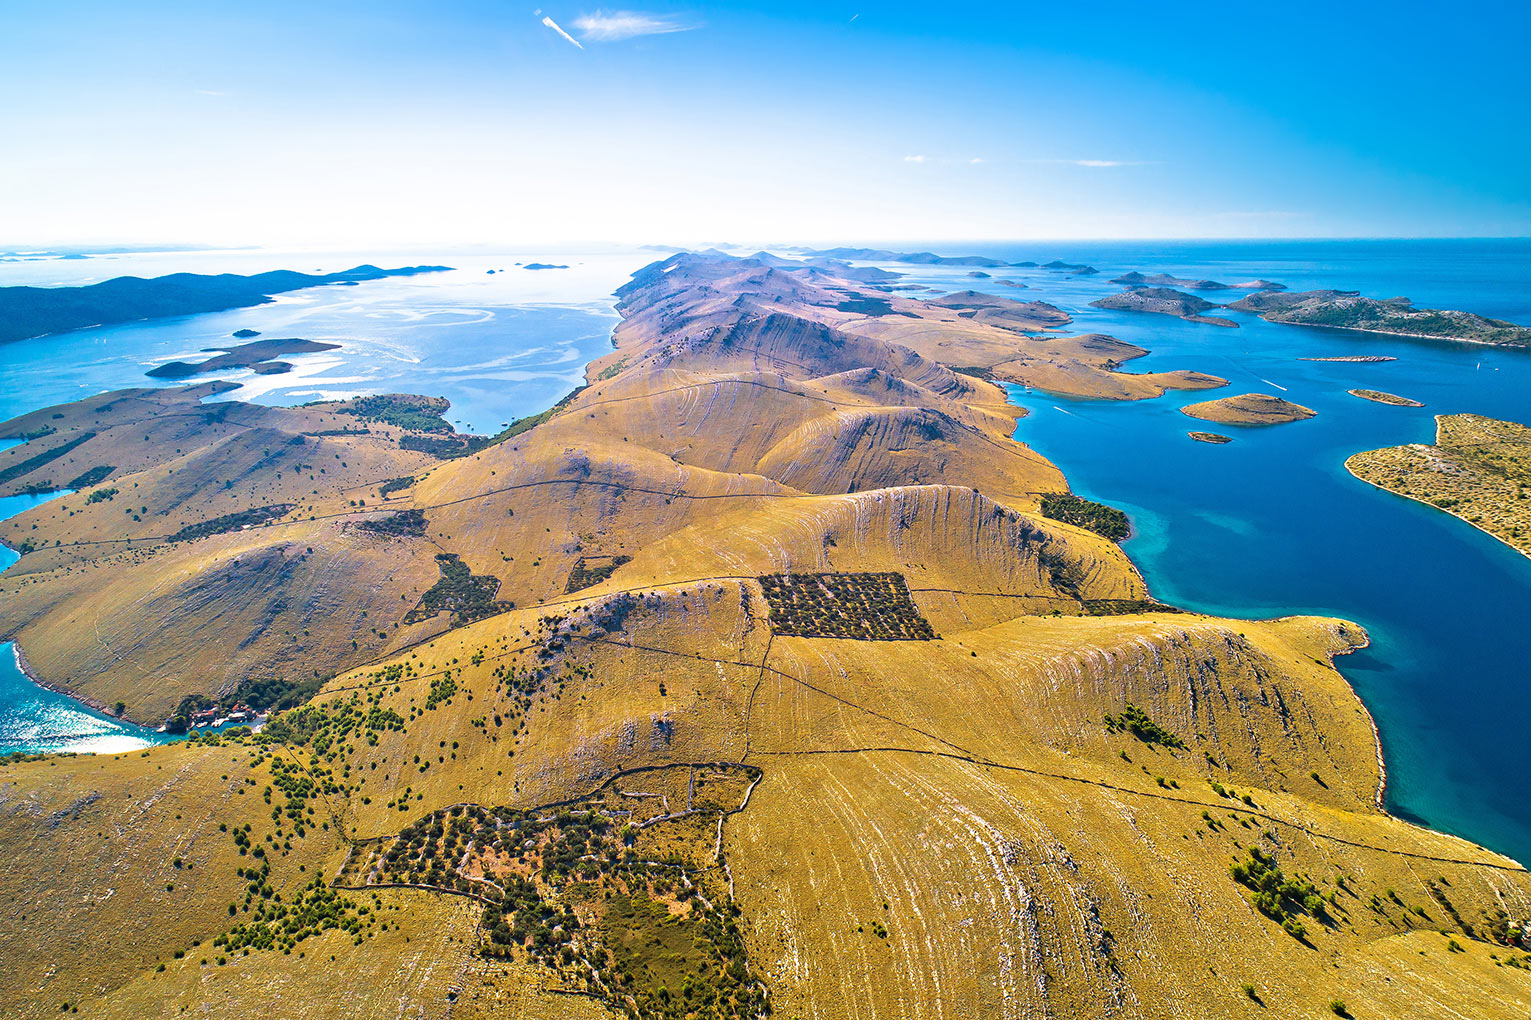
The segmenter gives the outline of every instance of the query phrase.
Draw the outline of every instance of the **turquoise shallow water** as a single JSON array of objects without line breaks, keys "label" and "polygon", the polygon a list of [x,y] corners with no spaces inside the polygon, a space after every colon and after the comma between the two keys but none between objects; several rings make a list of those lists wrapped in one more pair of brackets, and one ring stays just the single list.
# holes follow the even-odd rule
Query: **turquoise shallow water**
[{"label": "turquoise shallow water", "polygon": [[[1110,333],[1154,351],[1127,369],[1197,368],[1230,378],[1230,388],[1211,395],[1256,391],[1283,395],[1318,410],[1318,418],[1265,430],[1234,430],[1236,443],[1219,447],[1191,442],[1184,433],[1202,425],[1177,410],[1209,394],[1176,394],[1136,403],[1074,401],[1017,391],[1013,398],[1029,410],[1016,435],[1055,461],[1080,493],[1125,508],[1136,530],[1126,546],[1158,597],[1188,608],[1247,618],[1306,612],[1345,616],[1368,627],[1373,647],[1338,662],[1378,722],[1390,775],[1389,806],[1395,811],[1531,862],[1531,805],[1519,792],[1531,730],[1531,627],[1531,561],[1454,518],[1374,489],[1346,474],[1342,461],[1357,450],[1433,439],[1433,414],[1469,411],[1531,423],[1531,354],[1277,325],[1238,314],[1239,330],[1180,322],[1170,317],[1090,309],[1088,302],[1119,289],[1108,278],[1133,269],[1231,281],[1264,276],[1299,289],[1334,286],[1531,323],[1531,241],[1502,242],[1075,243],[993,247],[950,242],[923,246],[943,252],[1090,263],[1103,272],[1081,278],[1035,269],[995,270],[987,281],[955,269],[889,266],[945,291],[969,288],[1053,302],[1075,314],[1077,328]],[[513,263],[538,256],[346,255],[294,259],[277,253],[159,255],[113,264],[29,264],[0,267],[0,283],[75,282],[122,272],[225,271],[440,262],[461,266],[457,273],[305,294],[258,309],[80,332],[0,349],[0,417],[112,387],[147,384],[145,368],[212,344],[242,326],[347,344],[334,357],[302,355],[294,376],[251,378],[241,397],[277,402],[395,389],[448,395],[457,421],[485,430],[551,403],[579,378],[583,363],[607,348],[611,289],[657,254],[630,251],[542,258],[574,267],[551,273],[512,272]],[[0,735],[19,706],[58,698],[13,675],[8,650],[0,646]],[[1424,400],[1424,409],[1385,408],[1344,392],[1364,385]],[[1384,353],[1399,360],[1380,364],[1314,363],[1299,357]],[[1024,292],[1002,287],[1002,278],[1027,283]]]},{"label": "turquoise shallow water", "polygon": [[[280,404],[380,392],[421,392],[451,399],[450,419],[463,431],[494,432],[505,421],[546,408],[582,380],[584,364],[609,349],[614,289],[653,255],[626,251],[531,253],[458,252],[346,253],[233,251],[126,254],[80,260],[0,264],[0,285],[82,285],[121,275],[155,276],[182,271],[252,273],[281,268],[328,272],[366,263],[390,267],[420,264],[450,264],[451,272],[367,282],[354,287],[317,288],[280,296],[271,304],[225,312],[97,327],[0,346],[0,421],[29,410],[120,387],[181,385],[147,378],[143,372],[172,359],[199,360],[206,348],[240,343],[229,334],[248,327],[268,337],[294,336],[339,343],[339,350],[286,357],[295,367],[288,375],[260,376],[247,370],[218,374],[241,384],[228,398]],[[176,739],[102,715],[65,696],[33,685],[17,667],[11,643],[0,643],[0,751],[120,751]],[[4,519],[50,497],[0,497],[0,519]],[[570,267],[564,270],[529,271],[516,264],[538,260]],[[16,554],[0,545],[0,571],[16,560]]]},{"label": "turquoise shallow water", "polygon": [[[12,642],[0,643],[0,755],[16,751],[66,750],[80,752],[118,752],[168,740],[164,735],[110,718],[65,695],[38,687],[20,670]],[[67,490],[52,494],[0,497],[0,521],[51,499],[68,495]],[[19,558],[14,551],[0,545],[0,572]],[[14,444],[0,441],[0,448]]]},{"label": "turquoise shallow water", "polygon": [[[1531,353],[1278,325],[1233,312],[1239,330],[1184,322],[1167,316],[1091,309],[1087,302],[1120,289],[1108,279],[1132,269],[1227,281],[1263,277],[1304,289],[1322,286],[1361,290],[1372,297],[1407,295],[1421,305],[1460,308],[1531,324],[1531,242],[1223,244],[1029,246],[1000,250],[1011,258],[1090,263],[1103,272],[1083,279],[1034,270],[992,270],[994,277],[1029,283],[1017,296],[1053,301],[1076,315],[1076,329],[1109,333],[1153,350],[1126,370],[1200,369],[1231,379],[1228,389],[1130,403],[1070,400],[1012,389],[1012,398],[1030,411],[1015,435],[1058,463],[1078,493],[1126,508],[1136,531],[1125,545],[1158,597],[1189,609],[1247,618],[1310,612],[1347,617],[1367,626],[1373,645],[1336,663],[1371,710],[1383,739],[1390,810],[1531,862],[1531,807],[1522,792],[1526,747],[1531,744],[1531,560],[1459,520],[1365,484],[1344,471],[1345,458],[1363,449],[1434,440],[1434,415],[1469,411],[1531,424]],[[1282,396],[1317,410],[1315,419],[1264,429],[1241,429],[1198,422],[1178,412],[1181,405],[1251,390]],[[1017,293],[960,271],[921,271],[922,283]],[[1423,409],[1393,408],[1349,396],[1352,387],[1376,388],[1425,401]],[[1297,361],[1351,354],[1394,355],[1395,362],[1366,364]],[[1233,445],[1216,446],[1190,441],[1185,432],[1203,428],[1235,436]]]}]

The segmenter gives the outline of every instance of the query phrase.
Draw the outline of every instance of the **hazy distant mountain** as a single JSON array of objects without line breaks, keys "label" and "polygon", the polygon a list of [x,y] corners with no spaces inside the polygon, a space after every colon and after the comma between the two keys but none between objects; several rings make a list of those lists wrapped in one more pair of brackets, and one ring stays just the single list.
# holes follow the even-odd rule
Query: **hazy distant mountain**
[{"label": "hazy distant mountain", "polygon": [[207,275],[183,273],[154,278],[121,277],[88,286],[72,287],[35,287],[23,286],[0,288],[0,343],[97,325],[248,307],[268,302],[274,294],[327,284],[348,284],[394,276],[405,276],[450,269],[443,266],[419,266],[385,270],[369,264],[338,273],[318,275],[283,270],[247,276],[232,274]]},{"label": "hazy distant mountain", "polygon": [[805,254],[837,259],[845,259],[863,261],[894,262],[923,265],[962,266],[1001,268],[1016,266],[1035,266],[1037,263],[1013,263],[998,259],[981,256],[946,257],[927,252],[907,253],[876,249],[842,247],[830,249],[803,249]]}]

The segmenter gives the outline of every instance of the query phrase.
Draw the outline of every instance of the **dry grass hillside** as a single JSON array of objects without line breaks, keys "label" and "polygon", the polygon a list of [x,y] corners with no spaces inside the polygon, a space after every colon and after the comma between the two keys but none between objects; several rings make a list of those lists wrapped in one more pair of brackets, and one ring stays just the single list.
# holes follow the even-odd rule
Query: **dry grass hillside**
[{"label": "dry grass hillside", "polygon": [[[0,583],[0,633],[18,637],[37,671],[103,700],[128,695],[147,718],[201,692],[293,703],[258,733],[111,757],[57,757],[0,764],[1,1011],[8,1015],[377,1017],[794,1017],[806,1018],[1323,1016],[1519,1015],[1531,1007],[1531,957],[1509,943],[1531,911],[1531,879],[1516,862],[1386,815],[1372,723],[1330,660],[1366,643],[1354,623],[1306,617],[1253,623],[1202,617],[1156,603],[1117,544],[1126,520],[1109,508],[1070,498],[1059,470],[1011,438],[1015,413],[984,374],[1056,342],[1045,308],[917,301],[817,269],[685,254],[642,270],[619,295],[624,322],[574,398],[484,445],[429,428],[433,404],[222,411],[341,456],[255,464],[228,490],[178,489],[183,464],[242,431],[125,456],[136,422],[95,454],[132,471],[102,480],[118,494],[83,505],[83,491],[19,517],[14,539],[31,547]],[[186,389],[137,397],[195,416],[200,392]],[[1095,381],[1144,378],[1063,360],[1059,372]],[[159,516],[107,511],[128,493]],[[265,514],[210,528],[242,504]]]},{"label": "dry grass hillside", "polygon": [[1435,445],[1413,444],[1358,453],[1347,459],[1346,468],[1360,479],[1452,514],[1531,557],[1531,500],[1527,491],[1531,483],[1531,427],[1471,414],[1436,416],[1437,434]]}]

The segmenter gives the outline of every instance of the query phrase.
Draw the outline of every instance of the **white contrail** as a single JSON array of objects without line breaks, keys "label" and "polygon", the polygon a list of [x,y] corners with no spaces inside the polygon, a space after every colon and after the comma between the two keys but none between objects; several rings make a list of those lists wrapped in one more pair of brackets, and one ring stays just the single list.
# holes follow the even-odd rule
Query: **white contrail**
[{"label": "white contrail", "polygon": [[561,27],[549,16],[544,15],[541,20],[543,25],[551,29],[577,48],[583,49],[583,45]]}]

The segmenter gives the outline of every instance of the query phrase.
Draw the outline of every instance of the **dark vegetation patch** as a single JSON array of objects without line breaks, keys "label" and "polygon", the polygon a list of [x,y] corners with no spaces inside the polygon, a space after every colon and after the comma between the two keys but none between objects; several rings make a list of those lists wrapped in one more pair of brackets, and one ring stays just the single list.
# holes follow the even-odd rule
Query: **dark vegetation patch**
[{"label": "dark vegetation patch", "polygon": [[324,755],[332,745],[357,739],[375,747],[380,733],[391,731],[403,731],[405,719],[391,708],[384,708],[357,695],[349,699],[302,706],[271,717],[262,732],[262,738],[290,745],[310,747],[316,754]]},{"label": "dark vegetation patch", "polygon": [[95,490],[91,492],[85,501],[87,505],[99,502],[112,500],[120,491],[117,487],[108,487]]},{"label": "dark vegetation patch", "polygon": [[95,431],[86,431],[74,438],[20,461],[0,469],[0,485],[4,485],[64,456],[96,436]]},{"label": "dark vegetation patch", "polygon": [[839,311],[870,316],[902,315],[907,317],[918,318],[915,313],[895,310],[888,299],[876,297],[862,296],[841,301],[833,307]]},{"label": "dark vegetation patch", "polygon": [[1304,877],[1285,877],[1273,855],[1255,847],[1250,847],[1248,860],[1233,863],[1230,869],[1231,878],[1254,892],[1254,904],[1263,914],[1280,923],[1287,933],[1300,940],[1305,940],[1306,928],[1298,915],[1305,914],[1327,923],[1326,902],[1313,884]]},{"label": "dark vegetation patch", "polygon": [[1120,716],[1105,715],[1104,722],[1109,732],[1126,731],[1145,743],[1161,745],[1172,748],[1181,748],[1185,746],[1183,740],[1176,735],[1166,730],[1149,717],[1146,712],[1129,702]]},{"label": "dark vegetation patch", "polygon": [[246,527],[263,524],[279,519],[292,511],[296,504],[276,504],[268,506],[252,508],[224,515],[205,521],[187,525],[169,537],[169,541],[180,541],[193,540],[218,534],[240,530]]},{"label": "dark vegetation patch", "polygon": [[407,476],[389,479],[381,483],[378,488],[379,496],[385,499],[390,493],[412,487],[417,482],[414,477]]},{"label": "dark vegetation patch", "polygon": [[213,940],[213,947],[232,954],[245,950],[278,950],[289,952],[306,939],[334,929],[344,930],[358,940],[362,931],[370,925],[367,917],[369,909],[327,887],[322,877],[316,877],[302,890],[291,904],[282,903],[276,896],[264,895],[269,886],[265,881],[266,875],[256,871],[249,884],[255,888],[250,897],[260,896],[261,902],[255,907],[252,918]]},{"label": "dark vegetation patch", "polygon": [[335,884],[347,890],[397,884],[441,889],[475,897],[485,903],[478,951],[486,957],[515,959],[553,970],[566,989],[586,993],[636,1020],[754,1017],[770,1014],[767,988],[750,974],[739,909],[730,896],[726,867],[713,842],[721,819],[738,810],[760,770],[735,764],[640,769],[614,778],[595,794],[578,800],[523,810],[458,804],[419,819],[395,836],[356,844]]},{"label": "dark vegetation patch", "polygon": [[435,558],[442,576],[422,597],[419,603],[404,618],[405,623],[416,623],[430,618],[444,611],[451,612],[452,626],[459,626],[514,608],[514,603],[495,600],[501,582],[498,577],[472,574],[469,567],[454,553],[439,553]]},{"label": "dark vegetation patch", "polygon": [[616,569],[630,561],[631,557],[623,555],[580,557],[571,571],[566,588],[566,593],[571,593],[591,587],[608,579]]},{"label": "dark vegetation patch", "polygon": [[451,405],[443,399],[391,394],[357,397],[337,408],[337,412],[353,415],[365,420],[376,421],[412,431],[439,433],[452,433],[454,428],[442,417]]},{"label": "dark vegetation patch", "polygon": [[914,604],[902,574],[895,572],[877,573],[801,573],[768,575],[758,578],[770,609],[769,619],[774,633],[781,635],[876,640],[931,640],[937,636]]},{"label": "dark vegetation patch", "polygon": [[981,366],[948,366],[953,372],[978,378],[987,381],[993,381],[993,374],[992,369]]},{"label": "dark vegetation patch", "polygon": [[1085,599],[1080,601],[1086,614],[1092,616],[1105,616],[1132,615],[1148,613],[1182,613],[1181,609],[1161,603],[1152,599]]},{"label": "dark vegetation patch", "polygon": [[1118,509],[1085,499],[1071,493],[1055,493],[1042,496],[1041,509],[1045,517],[1087,529],[1117,542],[1124,540],[1131,534],[1130,524],[1126,514]]},{"label": "dark vegetation patch", "polygon": [[407,434],[399,438],[399,445],[401,449],[417,452],[422,452],[442,460],[456,459],[474,454],[492,444],[495,440],[490,437],[461,435],[442,436]]},{"label": "dark vegetation patch", "polygon": [[422,537],[426,534],[427,520],[423,512],[417,509],[399,511],[380,518],[360,521],[355,526],[359,530],[374,534],[393,537]]},{"label": "dark vegetation patch", "polygon": [[328,677],[310,676],[302,679],[294,679],[271,677],[248,677],[239,683],[233,696],[234,702],[242,702],[259,711],[294,708],[307,702],[328,682]]},{"label": "dark vegetation patch", "polygon": [[65,488],[77,490],[96,485],[103,481],[116,470],[115,466],[109,465],[98,465],[87,470],[65,484]]}]

